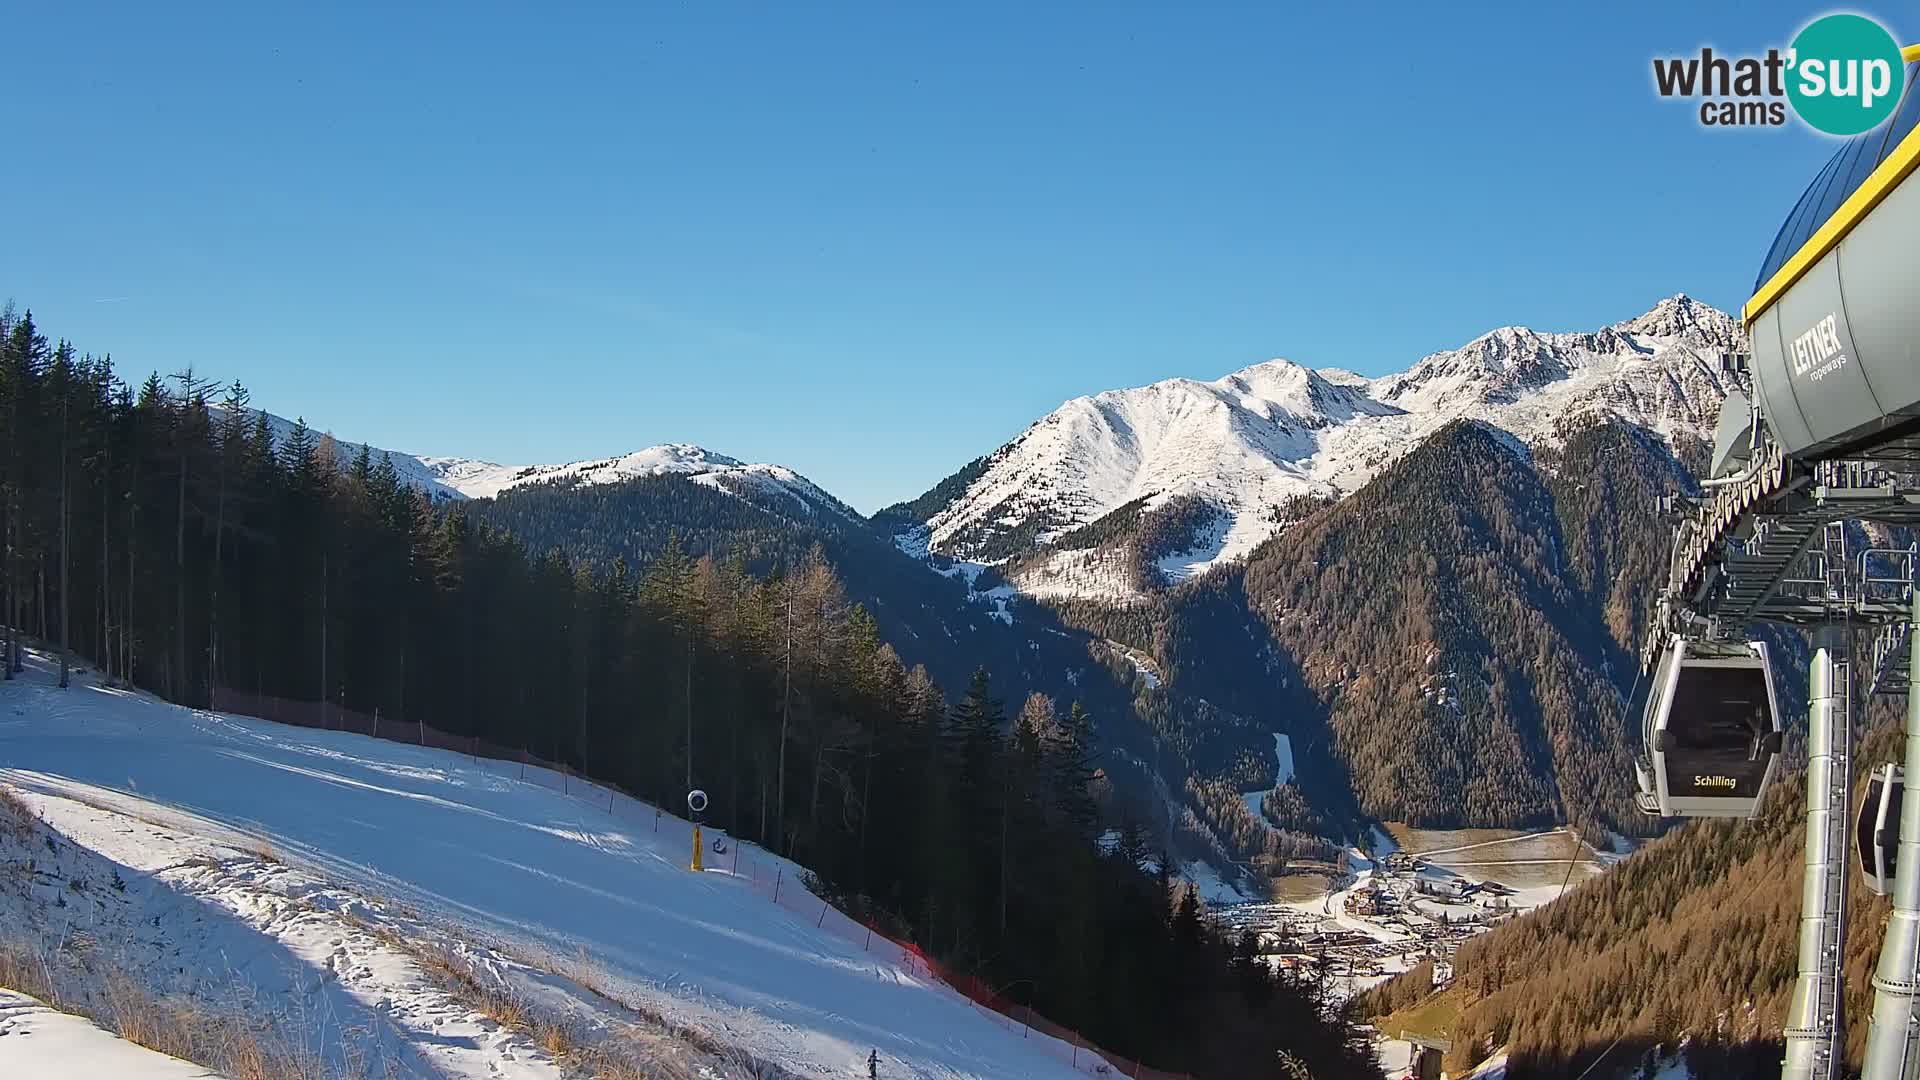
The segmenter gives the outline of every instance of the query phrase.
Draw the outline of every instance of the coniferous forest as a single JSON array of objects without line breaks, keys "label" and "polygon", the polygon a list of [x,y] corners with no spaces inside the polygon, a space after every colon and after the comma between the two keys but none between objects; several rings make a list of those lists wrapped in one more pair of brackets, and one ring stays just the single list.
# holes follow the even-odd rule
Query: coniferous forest
[{"label": "coniferous forest", "polygon": [[85,355],[9,308],[0,318],[0,512],[6,552],[0,585],[11,679],[29,637],[72,664],[192,707],[206,706],[215,686],[334,706],[522,748],[671,807],[694,785],[711,793],[713,822],[810,866],[837,901],[1117,1052],[1206,1077],[1271,1077],[1288,1049],[1322,1078],[1378,1075],[1364,1044],[1310,984],[1272,978],[1244,942],[1221,941],[1136,840],[1104,853],[1096,838],[1108,826],[1093,762],[1092,719],[1078,704],[1038,696],[1003,704],[984,669],[967,686],[945,687],[901,661],[819,552],[766,562],[721,550],[695,558],[672,543],[645,567],[574,561],[560,551],[534,552],[455,502],[437,503],[403,483],[390,463],[299,425],[279,439],[239,382],[218,383],[192,371],[122,382],[108,358]]},{"label": "coniferous forest", "polygon": [[[1505,1047],[1513,1080],[1542,1080],[1590,1073],[1597,1080],[1646,1074],[1639,1063],[1683,1051],[1694,1075],[1751,1080],[1780,1076],[1783,1025],[1794,984],[1804,854],[1804,772],[1793,772],[1771,785],[1754,820],[1693,821],[1648,844],[1639,854],[1549,906],[1536,910],[1462,946],[1456,958],[1453,984],[1436,994],[1428,972],[1413,971],[1358,996],[1354,1005],[1360,1015],[1383,1016],[1418,1006],[1452,1017],[1448,1068],[1461,1071]],[[1864,1054],[1873,997],[1872,985],[1890,905],[1862,888],[1850,898],[1844,966],[1845,1066],[1857,1071]],[[1880,720],[1859,743],[1854,758],[1856,800],[1864,795],[1864,774],[1883,761],[1902,759],[1905,743],[1890,705],[1879,701],[1867,718]]]}]

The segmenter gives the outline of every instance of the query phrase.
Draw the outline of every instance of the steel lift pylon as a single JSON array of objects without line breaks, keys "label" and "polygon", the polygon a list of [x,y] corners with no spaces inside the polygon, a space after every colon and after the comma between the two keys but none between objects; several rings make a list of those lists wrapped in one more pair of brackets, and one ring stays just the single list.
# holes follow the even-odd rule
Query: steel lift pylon
[{"label": "steel lift pylon", "polygon": [[[1707,644],[1742,640],[1755,622],[1810,631],[1805,860],[1795,988],[1786,1022],[1783,1079],[1836,1080],[1843,1074],[1846,1021],[1843,1009],[1853,732],[1857,693],[1907,693],[1910,733],[1920,721],[1912,654],[1920,553],[1866,546],[1858,522],[1920,530],[1920,451],[1911,461],[1825,461],[1806,466],[1783,462],[1764,484],[1748,487],[1737,481],[1710,488],[1676,529],[1675,559],[1642,660],[1645,671],[1657,669],[1662,642],[1675,635]],[[1899,853],[1893,888],[1895,910],[1878,974],[1865,1080],[1920,1080],[1920,890],[1920,797],[1901,804]],[[1852,645],[1858,633],[1875,634],[1858,667]],[[1908,768],[1920,770],[1919,735],[1908,740]],[[1755,454],[1764,472],[1771,454]]]}]

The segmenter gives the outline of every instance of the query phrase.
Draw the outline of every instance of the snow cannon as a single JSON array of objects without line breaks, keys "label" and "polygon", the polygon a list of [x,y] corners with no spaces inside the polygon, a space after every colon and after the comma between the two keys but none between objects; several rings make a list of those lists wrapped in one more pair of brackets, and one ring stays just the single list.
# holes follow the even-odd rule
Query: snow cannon
[{"label": "snow cannon", "polygon": [[703,872],[703,856],[702,819],[709,804],[707,793],[700,789],[694,789],[689,792],[686,798],[692,821],[690,870],[694,872]]}]

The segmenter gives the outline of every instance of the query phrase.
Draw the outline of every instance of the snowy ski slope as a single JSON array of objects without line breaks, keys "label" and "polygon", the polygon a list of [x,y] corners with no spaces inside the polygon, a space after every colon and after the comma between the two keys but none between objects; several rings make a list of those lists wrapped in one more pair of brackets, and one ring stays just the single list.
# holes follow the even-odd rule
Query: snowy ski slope
[{"label": "snowy ski slope", "polygon": [[0,989],[0,1064],[7,1066],[9,1076],[36,1077],[62,1077],[79,1080],[137,1077],[141,1080],[195,1080],[216,1075],[206,1070],[125,1041],[85,1019],[57,1011],[28,996]]},{"label": "snowy ski slope", "polygon": [[[265,879],[284,875],[297,883],[281,891],[329,898],[308,908],[417,912],[420,921],[515,957],[581,958],[610,997],[632,1002],[799,1075],[864,1076],[868,1051],[878,1050],[883,1076],[938,1078],[1065,1078],[1093,1071],[1090,1055],[1012,1025],[860,939],[850,923],[799,889],[795,867],[747,844],[702,875],[688,872],[689,826],[636,801],[595,789],[562,794],[559,777],[511,765],[388,741],[192,711],[81,681],[64,693],[55,687],[45,659],[36,656],[25,677],[0,685],[0,781],[22,792],[52,827],[110,860],[174,886],[278,939],[291,956],[314,964],[312,983],[336,988],[340,1010],[358,1010],[390,1040],[485,1042],[472,1031],[454,1032],[412,1013],[432,1012],[402,974],[382,982],[384,972],[405,967],[365,943],[366,959],[347,957],[355,940],[301,941],[300,920],[261,900]],[[513,1062],[515,1075],[551,1075],[551,1066],[504,1042],[464,1059],[478,1076]],[[185,871],[167,845],[215,852],[217,868]],[[270,864],[225,857],[263,844],[274,853]],[[770,902],[768,884],[780,876],[783,900]]]}]

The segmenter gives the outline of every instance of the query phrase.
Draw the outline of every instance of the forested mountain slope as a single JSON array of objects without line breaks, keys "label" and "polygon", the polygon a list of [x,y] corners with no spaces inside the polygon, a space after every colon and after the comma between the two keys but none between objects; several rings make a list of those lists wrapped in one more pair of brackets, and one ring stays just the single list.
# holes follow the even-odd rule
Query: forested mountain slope
[{"label": "forested mountain slope", "polygon": [[[475,498],[468,514],[515,535],[536,554],[554,549],[598,567],[646,568],[677,538],[681,550],[764,574],[789,571],[816,545],[900,654],[951,687],[985,664],[1013,691],[1084,703],[1096,719],[1110,776],[1191,840],[1186,849],[1246,862],[1307,828],[1353,834],[1361,812],[1429,824],[1519,825],[1559,819],[1626,830],[1627,725],[1618,700],[1631,690],[1632,656],[1667,540],[1651,512],[1657,494],[1691,485],[1678,459],[1694,453],[1723,391],[1720,362],[1739,340],[1727,315],[1678,295],[1638,317],[1592,333],[1546,334],[1508,326],[1379,380],[1273,361],[1206,384],[1181,379],[1071,401],[1000,450],[971,462],[921,497],[861,520],[821,488],[779,465],[749,465],[695,446],[668,446],[568,465],[505,467],[459,458],[402,458],[402,478],[430,491]],[[1299,765],[1293,787],[1265,806],[1311,805],[1316,813],[1255,821],[1238,796],[1273,782],[1272,734],[1289,735]]]},{"label": "forested mountain slope", "polygon": [[995,581],[930,573],[926,565],[907,557],[860,520],[799,513],[779,498],[732,494],[669,474],[602,484],[547,482],[517,487],[467,505],[469,515],[515,536],[535,551],[557,550],[601,568],[623,561],[631,570],[644,570],[673,546],[689,557],[739,562],[751,574],[790,573],[818,546],[857,600],[865,604],[887,639],[914,663],[925,663],[943,685],[960,686],[974,668],[986,664],[1004,680],[1059,694],[1073,689],[1068,673],[1089,683],[1084,693],[1104,694],[1103,704],[1125,704],[1124,689],[1094,678],[1084,634],[1038,636],[1058,623],[1044,608],[993,588]]},{"label": "forested mountain slope", "polygon": [[[1319,446],[1336,431],[1424,417],[1387,458],[1342,475],[1373,478],[1350,493],[1279,483],[1224,509],[1213,488],[1144,492],[1071,529],[994,530],[995,567],[926,550],[937,530],[919,523],[990,477],[999,458],[979,458],[924,497],[864,521],[807,479],[777,465],[749,465],[695,446],[667,446],[562,466],[501,467],[459,458],[400,456],[391,467],[398,481],[464,505],[462,519],[509,533],[537,560],[551,551],[600,573],[642,573],[671,550],[755,577],[793,574],[815,547],[896,654],[951,690],[984,665],[1013,700],[1035,691],[1089,710],[1110,779],[1186,859],[1208,854],[1223,867],[1325,847],[1307,834],[1357,836],[1363,814],[1430,824],[1514,825],[1564,820],[1627,831],[1640,827],[1626,810],[1628,723],[1619,701],[1632,689],[1632,654],[1667,541],[1651,510],[1657,494],[1691,484],[1677,459],[1698,451],[1690,432],[1718,397],[1716,360],[1732,342],[1725,315],[1681,297],[1595,335],[1541,335],[1509,328],[1421,361],[1407,376],[1371,381],[1277,365],[1212,383],[1159,386],[1149,413],[1198,438],[1166,393],[1228,409],[1230,444],[1258,421]],[[212,409],[208,425],[284,445],[294,438],[328,441],[268,416],[243,425]],[[1240,795],[1270,789],[1277,775],[1273,735],[1290,738],[1295,778],[1258,819]],[[1266,539],[1243,561],[1219,560],[1227,534],[1255,520]],[[1177,442],[1135,446],[1160,474],[1188,476]],[[1447,412],[1484,413],[1526,435],[1478,421],[1432,427]],[[1110,419],[1148,408],[1126,392],[1101,407]],[[352,473],[361,448],[334,446],[334,469]],[[1252,458],[1202,454],[1225,477]],[[423,655],[467,655],[436,638],[416,646]],[[356,578],[358,565],[326,572]]]},{"label": "forested mountain slope", "polygon": [[[808,866],[850,910],[873,915],[957,970],[978,976],[1123,1054],[1231,1078],[1291,1047],[1327,1075],[1368,1075],[1342,1022],[1327,1019],[1310,986],[1252,979],[1216,936],[1169,908],[1169,885],[1128,855],[1102,854],[1093,718],[1070,698],[1028,694],[986,667],[944,687],[891,646],[824,557],[807,556],[763,577],[739,557],[699,558],[669,543],[640,570],[543,551],[480,519],[466,501],[432,499],[363,447],[347,454],[299,424],[279,440],[236,383],[216,409],[208,385],[190,375],[123,384],[108,361],[47,340],[29,316],[0,311],[0,576],[10,675],[20,674],[27,635],[115,680],[202,708],[218,685],[311,704],[323,726],[335,709],[380,716],[383,727],[423,723],[455,736],[558,760],[664,806],[697,784],[714,794],[710,820]],[[1245,1037],[1223,1046],[1200,1021],[1224,1010]],[[1164,728],[1206,749],[1199,727],[1171,714]]]},{"label": "forested mountain slope", "polygon": [[1366,814],[1433,825],[1523,825],[1559,819],[1626,832],[1644,828],[1628,807],[1630,722],[1622,701],[1633,691],[1638,639],[1671,537],[1653,511],[1658,495],[1694,487],[1684,463],[1699,456],[1725,388],[1722,362],[1739,347],[1739,329],[1726,314],[1679,295],[1630,320],[1592,333],[1550,334],[1505,327],[1379,380],[1273,361],[1208,384],[1181,379],[1074,400],[919,498],[874,516],[907,545],[989,561],[1015,589],[1059,612],[1063,620],[1151,655],[1168,690],[1270,721],[1315,761],[1301,776],[1313,803],[1350,791]]},{"label": "forested mountain slope", "polygon": [[1283,829],[1252,819],[1238,793],[1273,785],[1272,732],[1286,730],[1288,712],[1265,694],[1236,694],[1231,700],[1171,687],[1106,640],[1065,622],[1053,610],[1018,596],[989,568],[906,555],[890,539],[857,519],[793,513],[784,500],[736,496],[667,475],[610,484],[536,483],[467,504],[468,513],[523,540],[533,551],[557,550],[598,567],[647,567],[672,547],[759,575],[792,572],[816,548],[875,623],[877,631],[909,665],[924,665],[940,686],[963,686],[973,669],[985,666],[1014,701],[1034,692],[1086,708],[1098,732],[1102,767],[1143,822],[1162,832],[1170,819],[1178,856],[1211,858],[1233,874],[1229,860],[1249,861],[1264,855],[1324,853],[1325,842],[1307,834],[1357,831],[1354,803],[1331,773],[1308,767],[1319,814],[1311,829],[1296,821]]},{"label": "forested mountain slope", "polygon": [[1618,693],[1601,674],[1610,644],[1569,573],[1550,489],[1504,435],[1464,421],[1442,431],[1363,491],[1292,529],[1249,562],[1246,596],[1324,707],[1336,745],[1351,767],[1362,806],[1381,818],[1445,825],[1550,821],[1564,808],[1572,818],[1616,820],[1627,815],[1630,766]]},{"label": "forested mountain slope", "polygon": [[[1509,1048],[1511,1080],[1577,1076],[1618,1040],[1594,1080],[1634,1076],[1638,1057],[1654,1044],[1690,1041],[1695,1075],[1737,1080],[1778,1076],[1782,1026],[1794,979],[1804,848],[1804,774],[1795,772],[1774,783],[1756,820],[1691,823],[1650,844],[1608,873],[1545,907],[1463,945],[1443,1012],[1458,1010],[1448,1067],[1460,1070],[1502,1046]],[[1870,977],[1877,960],[1888,903],[1856,886],[1852,892],[1846,956],[1848,1060],[1857,1069],[1864,1048],[1871,1005]],[[1428,998],[1432,988],[1404,978],[1357,999],[1362,1014],[1386,1014]],[[1904,755],[1897,727],[1885,724],[1862,742],[1855,755],[1856,780],[1875,764]]]},{"label": "forested mountain slope", "polygon": [[1120,606],[1061,602],[1065,616],[1154,653],[1171,685],[1230,708],[1248,708],[1256,697],[1282,716],[1297,748],[1319,758],[1308,786],[1350,788],[1365,814],[1435,826],[1520,825],[1559,819],[1626,832],[1643,827],[1629,806],[1631,723],[1623,701],[1634,689],[1637,637],[1666,554],[1667,532],[1652,512],[1656,494],[1693,483],[1668,445],[1645,430],[1612,420],[1570,422],[1553,447],[1530,453],[1506,434],[1474,421],[1450,424],[1349,498],[1290,507],[1291,521],[1241,566],[1219,567],[1149,602]]}]

